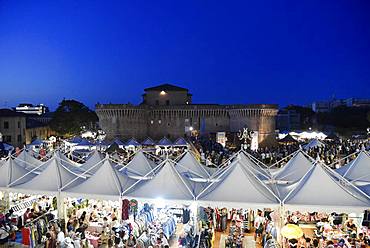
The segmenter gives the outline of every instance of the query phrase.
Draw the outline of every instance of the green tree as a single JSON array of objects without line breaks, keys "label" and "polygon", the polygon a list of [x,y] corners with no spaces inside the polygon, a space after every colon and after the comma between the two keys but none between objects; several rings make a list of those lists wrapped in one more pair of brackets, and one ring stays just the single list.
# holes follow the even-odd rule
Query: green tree
[{"label": "green tree", "polygon": [[58,108],[54,113],[53,118],[50,123],[50,127],[54,130],[60,135],[67,136],[79,135],[83,126],[88,127],[95,126],[95,123],[99,120],[95,112],[91,110],[86,106],[82,103],[75,100],[67,100],[63,99],[59,104]]}]

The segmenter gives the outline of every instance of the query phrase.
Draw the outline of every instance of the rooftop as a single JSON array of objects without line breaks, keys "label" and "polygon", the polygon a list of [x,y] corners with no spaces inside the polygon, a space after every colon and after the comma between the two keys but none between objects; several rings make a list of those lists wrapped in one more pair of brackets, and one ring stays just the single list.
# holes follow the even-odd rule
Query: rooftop
[{"label": "rooftop", "polygon": [[153,87],[145,88],[144,91],[186,91],[187,93],[188,89],[173,85],[169,84],[163,84],[161,85],[155,86]]},{"label": "rooftop", "polygon": [[0,117],[25,117],[25,114],[14,111],[10,109],[0,109]]}]

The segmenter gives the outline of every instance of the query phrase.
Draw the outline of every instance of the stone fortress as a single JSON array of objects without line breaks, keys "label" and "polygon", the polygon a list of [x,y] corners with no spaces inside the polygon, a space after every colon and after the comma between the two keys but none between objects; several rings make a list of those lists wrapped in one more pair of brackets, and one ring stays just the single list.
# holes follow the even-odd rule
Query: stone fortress
[{"label": "stone fortress", "polygon": [[223,132],[236,134],[246,126],[249,130],[258,131],[258,141],[261,146],[271,145],[275,143],[275,120],[278,110],[277,105],[269,104],[243,104],[230,105],[208,104],[192,104],[192,96],[187,89],[168,84],[165,84],[144,89],[143,101],[140,105],[124,104],[96,104],[96,112],[99,118],[100,127],[106,132],[108,139],[113,139],[117,137],[123,139],[135,138],[140,141],[148,137],[156,140],[167,137],[173,140],[182,137],[193,135],[214,135],[218,132]]}]

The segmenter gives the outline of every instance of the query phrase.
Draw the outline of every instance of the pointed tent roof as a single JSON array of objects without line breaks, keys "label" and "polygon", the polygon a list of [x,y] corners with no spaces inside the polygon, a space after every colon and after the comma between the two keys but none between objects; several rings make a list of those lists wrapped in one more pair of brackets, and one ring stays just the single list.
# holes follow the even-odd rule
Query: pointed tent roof
[{"label": "pointed tent roof", "polygon": [[[71,181],[76,178],[77,175],[68,170],[64,166],[59,164],[55,156],[46,162],[46,167],[40,174],[28,181],[22,184],[14,186],[12,182],[11,187],[12,188],[17,190],[22,189],[27,191],[40,192],[56,192],[64,186]],[[71,186],[81,183],[81,179],[77,179]]]},{"label": "pointed tent roof", "polygon": [[251,171],[262,179],[267,179],[269,178],[269,174],[262,168],[251,160],[242,150],[237,156],[236,158],[244,165],[248,167]]},{"label": "pointed tent roof", "polygon": [[101,165],[96,165],[99,167],[94,174],[88,179],[79,184],[74,187],[70,187],[67,189],[61,189],[67,193],[91,195],[96,195],[108,197],[119,197],[123,190],[133,184],[135,181],[126,177],[118,172],[109,161],[109,159],[105,159]]},{"label": "pointed tent roof", "polygon": [[294,189],[287,195],[283,201],[286,206],[289,205],[289,208],[304,208],[308,205],[310,209],[330,209],[330,211],[336,211],[336,209],[347,209],[351,211],[356,208],[368,208],[370,205],[370,200],[365,197],[361,192],[351,185],[344,186],[340,182],[330,175],[331,171],[320,164],[314,164],[311,168],[302,178]]},{"label": "pointed tent roof", "polygon": [[20,184],[28,181],[37,175],[34,173],[29,173],[29,171],[24,168],[20,166],[14,161],[11,159],[9,159],[3,162],[0,166],[0,175],[2,175],[0,178],[0,187],[6,187],[17,180],[16,184]]},{"label": "pointed tent roof", "polygon": [[72,143],[77,144],[81,142],[82,140],[82,138],[80,137],[74,137],[71,139],[67,141],[70,143]]},{"label": "pointed tent roof", "polygon": [[155,143],[152,139],[148,137],[149,138],[147,138],[141,143],[142,145],[153,146],[155,145]]},{"label": "pointed tent roof", "polygon": [[85,171],[88,171],[88,173],[93,174],[96,172],[99,167],[94,165],[102,162],[103,158],[103,156],[96,150],[94,150],[90,155],[86,162],[81,165],[80,168]]},{"label": "pointed tent roof", "polygon": [[[29,153],[25,148],[18,156],[14,158],[14,161],[19,165],[23,167],[28,170],[31,170],[39,166],[45,162],[39,160],[35,158],[31,155]],[[44,168],[40,168],[41,171]]]},{"label": "pointed tent roof", "polygon": [[289,182],[290,184],[299,181],[312,167],[313,163],[304,155],[302,151],[299,151],[280,169],[274,173],[273,178],[276,180]]},{"label": "pointed tent roof", "polygon": [[119,170],[125,173],[130,177],[138,179],[140,179],[140,177],[143,177],[153,170],[156,166],[156,164],[151,160],[146,157],[142,151],[138,151],[134,156],[130,162],[123,168]]},{"label": "pointed tent roof", "polygon": [[199,201],[213,202],[216,204],[226,203],[237,204],[252,204],[264,206],[267,204],[278,205],[279,201],[275,195],[249,170],[239,161],[235,161],[219,176],[217,181],[211,183],[209,187],[198,196]]},{"label": "pointed tent roof", "polygon": [[80,169],[80,164],[75,162],[71,160],[62,153],[60,151],[56,151],[53,157],[54,157],[58,160],[58,164],[59,163],[64,166],[64,167],[77,175],[83,174],[85,172],[81,167]]},{"label": "pointed tent roof", "polygon": [[167,160],[163,162],[162,167],[152,179],[143,181],[140,181],[123,194],[126,197],[132,197],[148,199],[153,199],[160,198],[168,200],[180,200],[189,201],[194,200],[194,195],[193,195],[185,182],[185,179],[177,172],[173,163]]},{"label": "pointed tent roof", "polygon": [[279,140],[280,143],[297,143],[299,142],[295,139],[289,134],[288,133],[285,137]]},{"label": "pointed tent roof", "polygon": [[314,139],[310,140],[310,142],[304,146],[304,149],[307,150],[313,148],[320,147],[324,147],[325,145],[324,143],[317,139]]},{"label": "pointed tent roof", "polygon": [[157,145],[162,146],[171,146],[172,144],[172,143],[168,138],[164,137],[162,139],[158,141]]},{"label": "pointed tent roof", "polygon": [[132,138],[126,142],[125,146],[136,146],[134,147],[138,146],[142,146],[141,145],[138,141],[133,138]]},{"label": "pointed tent roof", "polygon": [[79,142],[78,142],[76,146],[93,146],[93,144],[89,141],[87,139],[83,139]]},{"label": "pointed tent roof", "polygon": [[104,146],[109,146],[110,144],[111,143],[106,140],[102,140],[98,142],[97,145]]},{"label": "pointed tent roof", "polygon": [[370,182],[369,184],[357,185],[357,187],[369,197],[370,197]]},{"label": "pointed tent roof", "polygon": [[110,146],[114,144],[119,145],[117,146],[121,147],[125,146],[125,143],[118,138],[115,138],[111,144],[110,145]]},{"label": "pointed tent roof", "polygon": [[39,139],[36,139],[32,141],[29,145],[30,146],[39,146],[43,144],[43,141]]},{"label": "pointed tent roof", "polygon": [[350,181],[360,181],[369,182],[370,184],[370,157],[365,151],[361,151],[355,159],[349,163],[343,166],[336,170],[338,173]]},{"label": "pointed tent roof", "polygon": [[177,163],[176,168],[179,173],[189,175],[190,178],[201,178],[206,179],[210,177],[210,176],[208,172],[204,167],[204,166],[200,164],[192,154],[189,151],[185,153],[185,154]]},{"label": "pointed tent roof", "polygon": [[186,146],[188,145],[187,141],[183,138],[181,137],[179,138],[175,141],[173,145],[176,146]]}]

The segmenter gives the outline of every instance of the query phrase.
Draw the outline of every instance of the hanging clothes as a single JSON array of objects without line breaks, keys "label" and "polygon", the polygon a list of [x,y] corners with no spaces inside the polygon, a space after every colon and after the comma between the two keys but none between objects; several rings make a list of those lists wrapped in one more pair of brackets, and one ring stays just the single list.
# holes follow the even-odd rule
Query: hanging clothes
[{"label": "hanging clothes", "polygon": [[21,231],[22,235],[22,243],[23,245],[30,246],[30,241],[31,237],[30,236],[31,232],[30,228],[26,227],[23,227]]},{"label": "hanging clothes", "polygon": [[130,201],[128,199],[124,199],[122,202],[122,220],[128,220],[129,218],[129,217]]},{"label": "hanging clothes", "polygon": [[183,208],[183,224],[187,224],[189,222],[190,218],[190,209],[187,208]]}]

